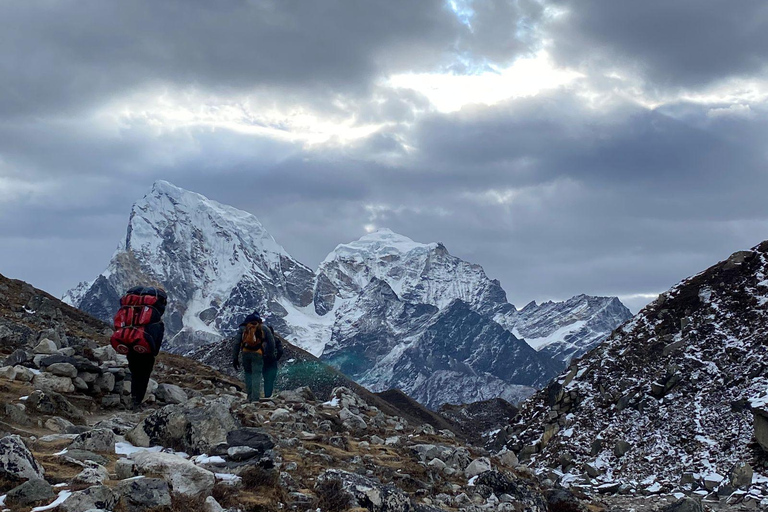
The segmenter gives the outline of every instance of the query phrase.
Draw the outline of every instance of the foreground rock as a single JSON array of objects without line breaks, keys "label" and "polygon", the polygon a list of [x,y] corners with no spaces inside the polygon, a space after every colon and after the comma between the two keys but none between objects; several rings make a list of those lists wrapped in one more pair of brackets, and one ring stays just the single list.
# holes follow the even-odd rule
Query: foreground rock
[{"label": "foreground rock", "polygon": [[35,459],[20,437],[16,435],[11,435],[0,439],[0,476],[14,480],[44,479],[45,472],[43,468]]},{"label": "foreground rock", "polygon": [[139,474],[160,475],[170,488],[172,492],[187,496],[205,496],[210,495],[216,480],[213,473],[194,465],[193,463],[178,456],[166,453],[140,452],[133,456]]}]

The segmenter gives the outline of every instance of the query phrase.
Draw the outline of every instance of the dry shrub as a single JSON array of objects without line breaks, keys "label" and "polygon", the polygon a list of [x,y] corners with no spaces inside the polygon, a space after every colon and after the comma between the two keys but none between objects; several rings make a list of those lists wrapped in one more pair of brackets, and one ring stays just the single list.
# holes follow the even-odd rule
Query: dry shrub
[{"label": "dry shrub", "polygon": [[212,490],[211,496],[224,508],[236,508],[241,504],[240,493],[237,489],[230,485],[219,483],[217,483]]},{"label": "dry shrub", "polygon": [[268,470],[258,466],[250,466],[240,474],[242,480],[242,484],[245,489],[250,490],[267,487],[270,488],[276,488],[279,484],[279,474],[275,469]]},{"label": "dry shrub", "polygon": [[349,505],[347,495],[343,491],[343,486],[341,480],[325,480],[314,489],[317,497],[315,506],[325,512],[343,512],[347,510]]}]

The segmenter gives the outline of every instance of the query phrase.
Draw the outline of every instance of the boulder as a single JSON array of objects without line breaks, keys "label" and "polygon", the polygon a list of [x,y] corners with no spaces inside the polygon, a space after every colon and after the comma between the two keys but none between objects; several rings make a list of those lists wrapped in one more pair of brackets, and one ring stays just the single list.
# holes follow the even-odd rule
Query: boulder
[{"label": "boulder", "polygon": [[23,366],[18,365],[13,367],[16,371],[16,375],[15,380],[21,382],[32,382],[35,374],[32,370],[28,368]]},{"label": "boulder", "polygon": [[116,441],[116,437],[113,431],[108,429],[94,429],[81,434],[70,444],[69,448],[76,450],[85,450],[98,453],[114,453]]},{"label": "boulder", "polygon": [[583,512],[587,512],[588,510],[585,504],[584,504],[570,491],[566,489],[551,489],[545,493],[547,503],[549,510],[554,511]]},{"label": "boulder", "polygon": [[67,377],[62,377],[46,373],[35,374],[31,384],[37,389],[45,392],[68,393],[73,393],[75,389],[72,379]]},{"label": "boulder", "polygon": [[286,422],[292,420],[292,413],[288,410],[284,408],[276,408],[270,416],[270,421],[275,422]]},{"label": "boulder", "polygon": [[255,427],[247,427],[228,432],[226,439],[226,443],[231,447],[248,447],[256,450],[259,454],[259,456],[263,455],[266,451],[272,449],[275,445],[273,438],[263,429]]},{"label": "boulder", "polygon": [[215,477],[213,473],[196,466],[190,461],[169,453],[141,451],[134,454],[133,459],[136,464],[137,471],[142,474],[160,475],[168,484],[174,493],[190,496],[209,495],[215,484]]},{"label": "boulder", "polygon": [[738,488],[747,488],[752,484],[753,474],[753,468],[748,463],[742,462],[734,467],[730,472],[729,479],[731,486]]},{"label": "boulder", "polygon": [[465,475],[467,478],[471,478],[480,474],[492,470],[490,459],[483,457],[474,460],[466,467],[465,471]]},{"label": "boulder", "polygon": [[109,459],[103,456],[86,450],[72,449],[67,449],[66,453],[60,456],[65,460],[71,460],[85,463],[90,462],[100,465],[105,466],[109,465]]},{"label": "boulder", "polygon": [[16,369],[11,366],[5,366],[0,368],[0,377],[11,381],[15,380],[17,373]]},{"label": "boulder", "polygon": [[35,478],[24,483],[8,492],[6,498],[6,502],[9,506],[20,507],[26,507],[43,502],[47,503],[54,499],[56,495],[52,486],[44,480]]},{"label": "boulder", "polygon": [[504,465],[510,467],[516,467],[520,464],[517,455],[512,451],[504,451],[499,457],[500,462]]},{"label": "boulder", "polygon": [[520,505],[520,509],[530,512],[544,512],[548,511],[547,501],[535,487],[528,481],[515,477],[512,473],[492,470],[479,475],[475,482],[476,486],[488,486],[497,497],[506,494],[513,497],[515,502]]},{"label": "boulder", "polygon": [[768,410],[761,408],[754,408],[752,409],[754,421],[754,434],[757,441],[761,447],[765,452],[768,452]]},{"label": "boulder", "polygon": [[156,396],[159,401],[170,404],[184,404],[189,399],[183,389],[178,386],[171,384],[159,384],[155,393]]},{"label": "boulder", "polygon": [[20,437],[16,435],[10,435],[0,439],[0,477],[5,477],[13,480],[20,479],[44,479],[44,469],[35,459]]},{"label": "boulder", "polygon": [[617,458],[621,458],[624,455],[631,449],[631,445],[627,442],[622,440],[617,440],[614,446],[614,453]]},{"label": "boulder", "polygon": [[91,465],[87,467],[77,475],[74,478],[71,483],[73,486],[84,485],[90,486],[103,484],[110,479],[108,470],[102,465],[91,463]]},{"label": "boulder", "polygon": [[230,411],[231,397],[221,397],[213,400],[193,399],[183,405],[173,404],[156,411],[148,416],[132,430],[126,434],[126,439],[137,446],[146,447],[157,444],[183,448],[186,452],[194,454],[211,453],[217,447],[225,443],[228,433],[239,428],[239,424]]},{"label": "boulder", "polygon": [[61,512],[85,512],[92,509],[111,510],[114,508],[118,501],[119,496],[107,486],[101,485],[97,485],[88,488],[84,490],[72,493],[59,507],[57,510]]},{"label": "boulder", "polygon": [[33,354],[44,354],[46,355],[55,354],[58,348],[55,342],[47,338],[40,341],[33,349]]},{"label": "boulder", "polygon": [[203,505],[203,512],[225,512],[225,510],[216,500],[213,496],[208,496],[205,501]]},{"label": "boulder", "polygon": [[63,363],[56,363],[46,367],[45,371],[57,376],[66,377],[73,379],[77,377],[78,372],[74,365],[67,363],[61,362]]},{"label": "boulder", "polygon": [[339,413],[339,417],[342,421],[342,425],[347,429],[353,432],[357,431],[366,430],[368,426],[364,419],[359,415],[352,412],[347,407],[341,409]]},{"label": "boulder", "polygon": [[112,393],[115,387],[115,375],[109,372],[105,372],[97,377],[94,383],[94,387],[99,389],[98,390],[103,393]]},{"label": "boulder", "polygon": [[81,421],[85,418],[83,412],[70,403],[67,399],[60,394],[52,391],[45,392],[40,390],[36,390],[30,394],[26,404],[29,408],[41,414],[53,416],[54,415],[60,415],[74,421]]},{"label": "boulder", "polygon": [[141,512],[148,510],[160,509],[171,506],[171,496],[168,484],[165,480],[157,478],[143,478],[139,479],[132,479],[120,482],[116,488],[117,493],[121,496],[121,504],[125,512]]},{"label": "boulder", "polygon": [[115,466],[115,471],[116,475],[119,480],[123,480],[131,478],[137,476],[136,466],[133,460],[125,458],[121,458],[116,461]]},{"label": "boulder", "polygon": [[[357,474],[335,469],[329,469],[317,477],[315,488],[316,493],[322,498],[331,493],[331,498],[340,505],[338,509],[353,508],[364,508],[371,512],[406,512],[411,509],[410,500],[403,492],[391,485],[383,485],[377,481]],[[336,486],[340,486],[340,490]]]}]

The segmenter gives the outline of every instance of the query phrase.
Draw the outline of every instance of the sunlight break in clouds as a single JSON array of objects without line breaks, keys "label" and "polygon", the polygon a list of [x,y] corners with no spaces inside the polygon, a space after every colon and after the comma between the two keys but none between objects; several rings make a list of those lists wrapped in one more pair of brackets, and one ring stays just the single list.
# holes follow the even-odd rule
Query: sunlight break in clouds
[{"label": "sunlight break in clouds", "polygon": [[541,51],[533,57],[517,59],[509,68],[497,68],[472,75],[459,75],[440,73],[412,73],[396,75],[390,78],[387,84],[392,87],[409,89],[419,92],[428,98],[435,108],[442,112],[451,112],[459,110],[465,105],[474,104],[492,105],[508,99],[533,96],[544,90],[552,89],[567,85],[584,75],[573,71],[559,69],[555,67],[546,51]]},{"label": "sunlight break in clouds", "polygon": [[194,91],[183,93],[165,91],[161,93],[149,92],[120,100],[107,107],[106,112],[120,123],[143,123],[160,131],[193,128],[223,129],[238,133],[309,145],[332,144],[344,144],[369,136],[382,128],[381,124],[358,124],[353,112],[345,118],[324,117],[298,105],[277,105],[273,101],[261,106],[251,97],[223,97],[207,96]]}]

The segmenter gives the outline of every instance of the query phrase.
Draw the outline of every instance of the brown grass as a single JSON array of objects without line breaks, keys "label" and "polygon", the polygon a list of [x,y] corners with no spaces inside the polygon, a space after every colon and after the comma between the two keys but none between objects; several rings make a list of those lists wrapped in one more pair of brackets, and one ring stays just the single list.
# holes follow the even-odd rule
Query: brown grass
[{"label": "brown grass", "polygon": [[347,499],[347,495],[343,492],[343,486],[341,480],[327,480],[315,488],[316,498],[315,507],[320,509],[324,512],[343,512],[347,510],[349,503]]}]

